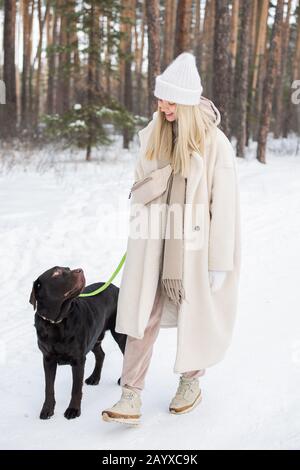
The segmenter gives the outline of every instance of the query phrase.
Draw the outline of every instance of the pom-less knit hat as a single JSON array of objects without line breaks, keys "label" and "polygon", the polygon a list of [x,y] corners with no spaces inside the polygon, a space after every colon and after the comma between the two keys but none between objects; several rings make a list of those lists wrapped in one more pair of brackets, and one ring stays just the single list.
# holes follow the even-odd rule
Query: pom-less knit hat
[{"label": "pom-less knit hat", "polygon": [[183,52],[168,66],[162,74],[157,76],[155,80],[155,87],[154,94],[157,98],[173,102],[180,104],[191,105],[199,104],[200,98],[203,90],[199,73],[196,64],[195,56],[192,54],[187,52]]}]

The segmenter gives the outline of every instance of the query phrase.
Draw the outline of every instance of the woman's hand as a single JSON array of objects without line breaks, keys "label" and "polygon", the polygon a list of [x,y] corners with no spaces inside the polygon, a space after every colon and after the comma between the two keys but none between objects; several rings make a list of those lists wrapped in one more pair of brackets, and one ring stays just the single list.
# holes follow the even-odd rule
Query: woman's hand
[{"label": "woman's hand", "polygon": [[211,290],[214,292],[219,289],[220,289],[223,284],[224,281],[226,276],[226,271],[209,271],[209,279]]}]

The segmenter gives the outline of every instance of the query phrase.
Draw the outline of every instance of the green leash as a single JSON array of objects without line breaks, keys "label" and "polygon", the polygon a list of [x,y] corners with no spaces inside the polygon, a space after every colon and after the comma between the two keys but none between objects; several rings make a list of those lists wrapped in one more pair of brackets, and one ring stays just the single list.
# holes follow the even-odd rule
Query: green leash
[{"label": "green leash", "polygon": [[116,269],[108,281],[107,281],[100,287],[94,291],[87,293],[82,293],[77,297],[87,297],[96,295],[103,291],[108,287],[119,272],[121,269],[125,261],[126,255],[126,251]]}]

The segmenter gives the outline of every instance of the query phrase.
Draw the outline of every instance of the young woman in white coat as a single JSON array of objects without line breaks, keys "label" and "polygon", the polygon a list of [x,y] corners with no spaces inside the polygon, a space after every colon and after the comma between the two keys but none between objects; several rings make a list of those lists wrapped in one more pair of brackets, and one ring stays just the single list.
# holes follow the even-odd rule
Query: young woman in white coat
[{"label": "young woman in white coat", "polygon": [[140,154],[135,169],[135,180],[131,190],[131,216],[126,258],[120,288],[115,331],[128,335],[124,355],[121,381],[122,395],[119,401],[110,408],[102,411],[103,420],[132,424],[139,424],[141,416],[141,396],[155,341],[161,327],[177,327],[177,349],[174,372],[180,374],[178,388],[169,405],[169,411],[177,415],[191,411],[200,403],[202,395],[198,380],[208,368],[222,359],[231,341],[237,308],[241,253],[239,192],[236,162],[233,147],[228,139],[218,126],[221,116],[212,102],[202,96],[202,87],[194,56],[189,53],[181,53],[156,80],[154,94],[158,100],[158,108],[149,124],[139,132],[140,144]]}]

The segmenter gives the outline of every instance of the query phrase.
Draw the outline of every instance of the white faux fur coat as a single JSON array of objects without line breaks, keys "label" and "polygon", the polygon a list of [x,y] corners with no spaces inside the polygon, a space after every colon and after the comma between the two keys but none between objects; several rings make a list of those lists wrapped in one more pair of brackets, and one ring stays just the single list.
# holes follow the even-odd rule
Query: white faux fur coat
[{"label": "white faux fur coat", "polygon": [[[241,256],[240,208],[237,168],[233,147],[223,132],[217,126],[207,141],[204,156],[195,151],[191,157],[191,171],[187,181],[186,202],[192,210],[185,210],[184,221],[184,256],[183,279],[186,298],[178,309],[165,297],[161,323],[161,327],[177,327],[177,351],[174,372],[178,373],[206,368],[213,365],[222,359],[231,341],[237,311]],[[159,275],[158,265],[161,254],[160,245],[156,240],[134,240],[129,235],[127,243],[127,254],[120,286],[116,324],[116,331],[138,338],[142,338],[152,309]],[[140,154],[135,169],[135,180],[139,180],[158,167],[163,166],[156,160],[150,161],[145,159],[146,143],[157,115],[156,111],[149,124],[139,132],[140,144]],[[226,271],[226,278],[221,288],[215,292],[211,291],[209,280],[209,270]],[[220,121],[220,114],[212,102],[203,97],[201,102],[218,125]]]}]

